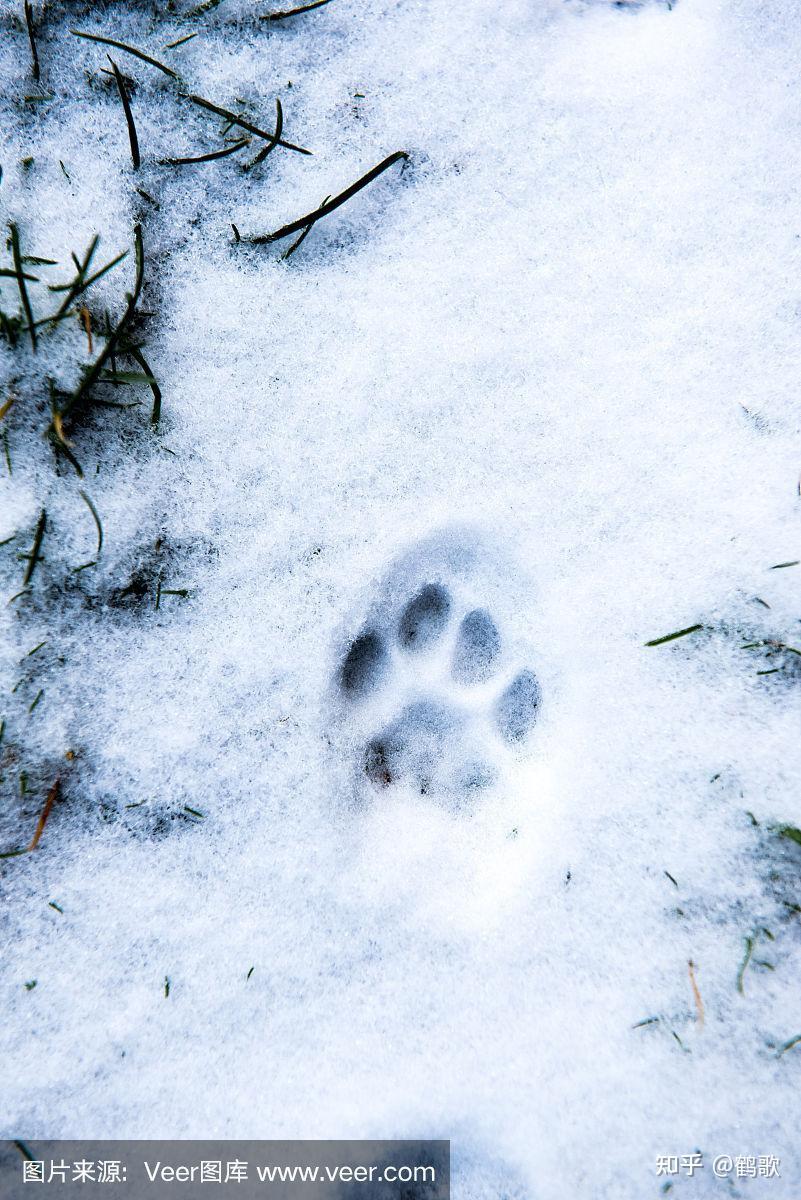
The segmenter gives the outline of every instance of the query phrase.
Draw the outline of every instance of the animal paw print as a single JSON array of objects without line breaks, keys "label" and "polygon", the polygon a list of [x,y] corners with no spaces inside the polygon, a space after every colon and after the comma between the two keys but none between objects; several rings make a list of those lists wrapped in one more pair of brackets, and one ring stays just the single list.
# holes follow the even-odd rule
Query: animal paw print
[{"label": "animal paw print", "polygon": [[462,581],[431,577],[395,603],[384,603],[347,649],[338,672],[338,687],[358,728],[357,741],[361,744],[359,771],[377,789],[409,785],[423,794],[458,792],[490,785],[497,777],[505,756],[525,743],[538,717],[542,692],[532,669],[509,660],[500,629],[489,607],[472,605],[469,587]]}]

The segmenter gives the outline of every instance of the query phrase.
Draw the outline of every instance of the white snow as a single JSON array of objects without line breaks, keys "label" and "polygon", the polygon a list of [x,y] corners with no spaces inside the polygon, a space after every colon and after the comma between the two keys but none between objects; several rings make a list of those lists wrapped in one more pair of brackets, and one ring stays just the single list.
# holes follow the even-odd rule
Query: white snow
[{"label": "white snow", "polygon": [[[517,1193],[538,1199],[657,1196],[656,1155],[705,1152],[692,1194],[792,1197],[798,1179],[801,1051],[776,1052],[801,1030],[798,857],[769,827],[801,824],[799,677],[791,659],[740,648],[766,638],[799,647],[799,567],[770,568],[801,557],[798,484],[801,275],[799,16],[793,4],[705,0],[623,6],[565,0],[362,5],[344,0],[274,28],[249,20],[264,7],[224,0],[183,48],[160,49],[187,29],[131,4],[51,14],[39,37],[46,105],[20,102],[34,85],[17,5],[0,4],[0,204],[30,253],[60,259],[49,281],[100,232],[99,263],[131,245],[134,220],[143,222],[150,307],[144,350],[165,396],[160,430],[148,430],[148,389],[124,389],[141,408],[101,411],[73,440],[83,481],[46,446],[48,373],[74,382],[86,343],[73,327],[42,341],[37,368],[25,344],[0,356],[20,399],[5,420],[14,475],[0,452],[0,542],[4,598],[18,593],[39,510],[47,507],[49,528],[29,599],[2,606],[4,848],[27,844],[55,773],[64,789],[34,854],[4,860],[0,1128],[7,1136],[452,1137],[458,1200]],[[531,656],[543,690],[542,721],[494,786],[462,806],[354,785],[365,730],[351,721],[332,681],[395,565],[435,530],[474,528],[482,585],[495,593],[507,644]],[[171,169],[156,160],[219,146],[219,122],[177,100],[171,83],[123,51],[111,54],[130,76],[144,167],[134,178],[118,95],[97,77],[105,48],[69,36],[68,27],[104,32],[178,63],[192,91],[257,115],[271,130],[279,91],[288,139],[315,150],[312,158],[277,149],[251,178],[230,160]],[[288,262],[278,246],[233,244],[308,213],[399,148],[411,156],[317,226]],[[780,1156],[782,1180],[714,1181],[710,1160],[717,1154]],[[99,563],[62,600],[58,582],[96,554],[96,531],[80,487],[101,513],[105,538]],[[97,286],[114,313],[133,282],[133,255]],[[144,565],[148,594],[116,608],[107,602]],[[699,622],[709,629],[655,648],[643,643]],[[16,312],[15,281],[2,279],[1,307]],[[691,959],[705,1012],[700,1024],[687,964]],[[735,986],[749,936],[755,964]]]}]

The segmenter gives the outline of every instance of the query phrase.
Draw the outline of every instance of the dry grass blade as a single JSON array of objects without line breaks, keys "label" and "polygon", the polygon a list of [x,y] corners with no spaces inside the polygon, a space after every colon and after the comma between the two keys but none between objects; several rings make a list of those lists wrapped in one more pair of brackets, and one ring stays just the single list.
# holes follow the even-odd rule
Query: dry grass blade
[{"label": "dry grass blade", "polygon": [[34,851],[38,845],[52,809],[59,795],[60,789],[60,781],[57,777],[49,792],[43,809],[40,815],[32,840],[27,848],[28,852]]},{"label": "dry grass blade", "polygon": [[697,1020],[699,1027],[703,1027],[705,1016],[703,1003],[697,983],[695,975],[695,965],[691,959],[688,963],[688,973],[693,993],[697,1015]]}]

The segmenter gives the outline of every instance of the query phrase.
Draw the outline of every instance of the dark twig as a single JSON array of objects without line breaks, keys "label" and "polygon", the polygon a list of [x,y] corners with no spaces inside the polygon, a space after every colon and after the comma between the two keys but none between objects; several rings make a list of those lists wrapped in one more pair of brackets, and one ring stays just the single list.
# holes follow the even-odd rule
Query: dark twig
[{"label": "dark twig", "polygon": [[40,80],[40,68],[35,38],[33,23],[33,16],[31,6],[29,0],[25,0],[24,7],[27,29],[30,43],[32,59],[32,71],[34,78],[37,82]]},{"label": "dark twig", "polygon": [[137,132],[134,121],[129,98],[122,75],[117,65],[111,57],[107,56],[111,64],[122,104],[128,129],[132,161],[134,170],[138,169],[140,165],[140,155]]},{"label": "dark twig", "polygon": [[398,161],[408,160],[408,152],[399,151],[393,153],[338,195],[324,204],[318,209],[282,227],[270,234],[253,237],[247,240],[255,244],[270,243],[305,229],[337,209]]},{"label": "dark twig", "polygon": [[18,230],[16,224],[10,223],[12,254],[20,296],[28,322],[28,326],[33,352],[37,350],[37,340],[33,314],[26,286],[20,251]]},{"label": "dark twig", "polygon": [[282,20],[297,15],[311,11],[330,3],[330,0],[312,0],[314,2],[288,10],[275,12],[261,15],[259,19],[273,21]]}]

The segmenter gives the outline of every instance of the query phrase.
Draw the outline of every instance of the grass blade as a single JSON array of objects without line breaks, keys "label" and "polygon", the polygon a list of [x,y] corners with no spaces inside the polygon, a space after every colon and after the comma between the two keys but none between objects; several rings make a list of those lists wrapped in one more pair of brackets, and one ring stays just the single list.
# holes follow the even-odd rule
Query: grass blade
[{"label": "grass blade", "polygon": [[276,97],[276,121],[275,130],[270,141],[263,147],[252,161],[245,169],[249,170],[261,163],[275,148],[280,142],[283,126],[283,111],[280,99]]},{"label": "grass blade", "polygon": [[331,0],[313,0],[313,2],[288,10],[275,12],[262,15],[258,19],[273,21],[282,20],[317,9],[331,2]]},{"label": "grass blade", "polygon": [[779,1057],[787,1051],[791,1049],[795,1046],[801,1043],[801,1033],[785,1042],[779,1049],[776,1056]]},{"label": "grass blade", "polygon": [[240,149],[250,144],[251,138],[243,138],[218,150],[203,155],[179,158],[175,158],[163,160],[164,164],[173,166],[207,162],[223,158],[236,152]]},{"label": "grass blade", "polygon": [[[195,105],[224,118],[233,124],[270,142],[273,135],[253,124],[242,117],[195,94],[186,94],[186,98]],[[306,155],[311,155],[312,152],[282,139],[278,144],[282,147]]]},{"label": "grass blade", "polygon": [[85,373],[81,383],[62,409],[55,416],[50,428],[51,436],[54,436],[60,446],[64,439],[59,435],[58,424],[73,410],[85,402],[90,391],[98,381],[107,362],[115,353],[132,319],[140,296],[144,274],[144,253],[141,226],[137,225],[134,230],[136,269],[134,292],[128,295],[125,311],[116,327],[112,330],[100,355]]},{"label": "grass blade", "polygon": [[132,161],[134,170],[138,169],[140,165],[140,155],[138,138],[128,95],[123,78],[117,65],[111,57],[107,56],[112,66],[126,121],[128,130]]},{"label": "grass blade", "polygon": [[26,588],[29,584],[40,559],[41,546],[46,529],[46,511],[42,509],[37,525],[31,550],[28,556],[28,562],[23,580],[23,588]]},{"label": "grass blade", "polygon": [[26,286],[20,251],[18,230],[15,223],[11,223],[9,227],[11,232],[12,254],[21,301],[28,321],[28,329],[33,351],[37,351],[37,340],[33,314]]},{"label": "grass blade", "polygon": [[127,352],[137,363],[142,368],[153,395],[153,406],[151,414],[151,424],[155,427],[159,422],[161,411],[162,395],[158,384],[140,348],[132,345],[127,347]]},{"label": "grass blade", "polygon": [[49,792],[32,839],[27,849],[29,853],[35,850],[40,840],[51,811],[59,795],[60,789],[60,781],[57,777]]},{"label": "grass blade", "polygon": [[173,49],[178,47],[192,39],[198,36],[199,31],[196,30],[179,38],[172,42],[167,44],[162,48],[166,49]]},{"label": "grass blade", "polygon": [[40,78],[40,68],[33,24],[33,16],[31,6],[29,0],[25,0],[24,6],[25,16],[31,51],[32,61],[32,72],[35,80],[38,82]]},{"label": "grass blade", "polygon": [[96,508],[89,496],[83,490],[79,490],[79,494],[89,509],[95,523],[98,537],[96,555],[98,558],[102,549],[104,538],[102,524]]},{"label": "grass blade", "polygon": [[204,15],[219,6],[222,0],[205,0],[185,14],[186,19],[190,19]]},{"label": "grass blade", "polygon": [[324,204],[318,209],[282,227],[270,234],[253,237],[247,240],[255,244],[271,243],[282,238],[302,231],[337,209],[398,161],[407,161],[409,156],[406,151],[397,151],[390,155],[338,195]]},{"label": "grass blade", "polygon": [[650,647],[661,645],[680,638],[704,628],[702,624],[697,624],[647,642],[643,645]]},{"label": "grass blade", "polygon": [[140,50],[127,44],[114,39],[73,29],[68,30],[74,36],[119,49],[136,57],[161,71],[170,77],[177,80],[180,78],[177,72]]},{"label": "grass blade", "polygon": [[745,942],[745,954],[738,971],[736,984],[737,990],[741,995],[744,995],[744,975],[752,956],[754,947],[754,937],[746,937]]},{"label": "grass blade", "polygon": [[66,314],[72,301],[83,289],[87,271],[90,265],[100,238],[96,234],[92,239],[82,262],[78,263],[75,277],[71,283],[60,285],[48,285],[48,290],[55,292],[65,290],[67,294],[60,307],[50,320],[55,324]]}]

